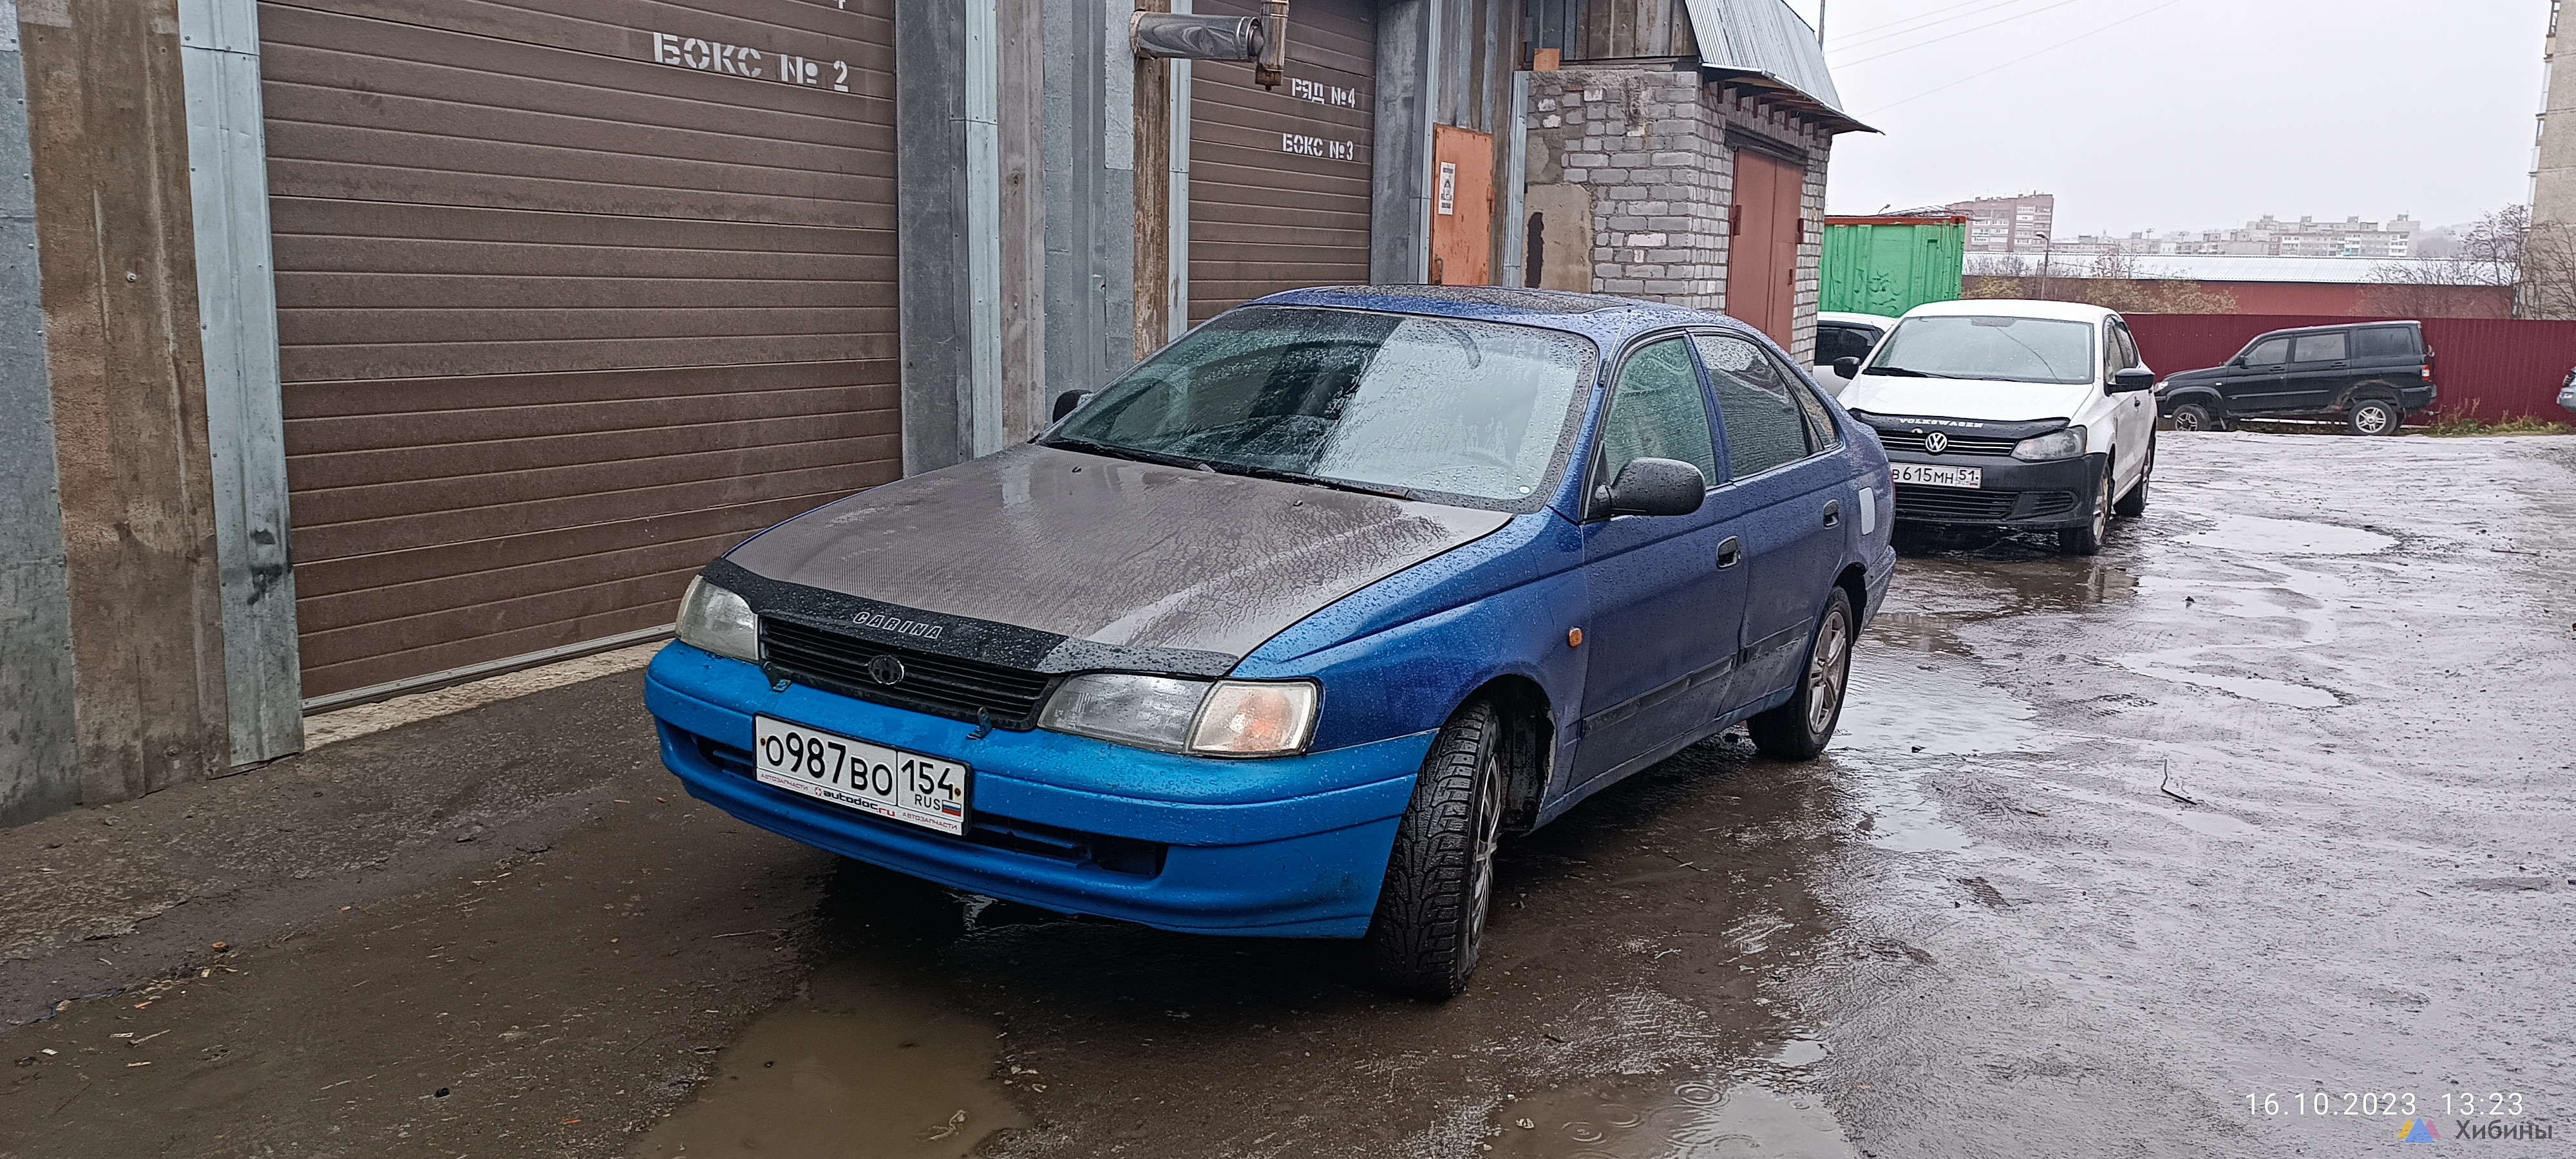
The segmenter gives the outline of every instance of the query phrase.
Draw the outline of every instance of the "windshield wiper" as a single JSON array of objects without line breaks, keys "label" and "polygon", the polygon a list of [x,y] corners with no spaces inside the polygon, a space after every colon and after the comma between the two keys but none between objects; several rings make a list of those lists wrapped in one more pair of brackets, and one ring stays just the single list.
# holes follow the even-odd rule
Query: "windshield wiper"
[{"label": "windshield wiper", "polygon": [[1214,472],[1215,468],[1205,462],[1187,457],[1068,438],[1057,438],[1046,441],[1045,446],[1086,452],[1105,456],[1205,472]]},{"label": "windshield wiper", "polygon": [[1904,367],[1885,365],[1879,365],[1863,368],[1862,374],[1926,378],[1957,378],[1957,376],[1927,372]]},{"label": "windshield wiper", "polygon": [[1312,485],[1350,492],[1409,501],[1415,500],[1415,493],[1408,489],[1364,484],[1272,468],[1227,463],[1213,465],[1212,469],[1221,473]]}]

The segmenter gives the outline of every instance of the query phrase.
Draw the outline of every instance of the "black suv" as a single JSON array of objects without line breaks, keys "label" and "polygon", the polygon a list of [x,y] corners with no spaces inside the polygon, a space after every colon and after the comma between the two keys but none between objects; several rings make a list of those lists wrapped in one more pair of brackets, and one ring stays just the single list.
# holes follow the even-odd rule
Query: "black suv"
[{"label": "black suv", "polygon": [[2308,327],[2261,334],[2224,366],[2172,374],[2156,387],[2160,413],[2178,430],[2222,430],[2231,419],[2262,416],[2340,417],[2355,434],[2395,434],[2408,414],[2430,407],[2436,399],[2433,353],[2424,346],[2420,322],[2403,321]]}]

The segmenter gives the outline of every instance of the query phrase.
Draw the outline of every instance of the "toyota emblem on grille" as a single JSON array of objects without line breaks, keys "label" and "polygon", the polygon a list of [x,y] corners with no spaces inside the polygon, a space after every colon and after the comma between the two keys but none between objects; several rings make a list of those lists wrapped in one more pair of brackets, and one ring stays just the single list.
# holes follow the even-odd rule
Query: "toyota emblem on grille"
[{"label": "toyota emblem on grille", "polygon": [[879,655],[870,661],[867,670],[871,679],[882,685],[894,685],[904,680],[907,674],[905,666],[899,659],[891,655]]},{"label": "toyota emblem on grille", "polygon": [[1933,431],[1925,435],[1924,446],[1927,453],[1936,454],[1944,453],[1949,445],[1949,439],[1945,432]]}]

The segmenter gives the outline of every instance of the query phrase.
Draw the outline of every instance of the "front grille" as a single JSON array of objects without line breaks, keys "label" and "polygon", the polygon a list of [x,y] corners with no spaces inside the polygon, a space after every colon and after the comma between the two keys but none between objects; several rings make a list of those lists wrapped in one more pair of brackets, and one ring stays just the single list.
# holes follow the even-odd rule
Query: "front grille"
[{"label": "front grille", "polygon": [[[1979,456],[2008,456],[2019,440],[2012,439],[1950,433],[1944,454]],[[1925,444],[1928,432],[1910,431],[1892,431],[1883,429],[1878,432],[1886,450],[1930,454]]]},{"label": "front grille", "polygon": [[[762,617],[761,636],[767,666],[774,674],[827,691],[969,721],[988,721],[994,726],[1024,732],[1032,727],[1053,677],[1005,666],[869,642],[848,635],[774,617]],[[899,661],[904,675],[894,684],[879,683],[870,673],[872,663],[888,655]]]},{"label": "front grille", "polygon": [[[1153,877],[1162,873],[1169,849],[1166,844],[1083,832],[976,811],[969,814],[965,842],[1071,865],[1130,876]],[[723,771],[749,779],[757,780],[752,753],[702,737],[694,738],[700,756]],[[883,823],[911,836],[934,840],[955,840],[947,835],[855,812],[851,815]]]},{"label": "front grille", "polygon": [[1896,486],[1896,512],[1899,518],[1968,521],[2001,521],[2009,518],[2020,492],[2012,491],[1992,491],[1916,486],[1901,484]]}]

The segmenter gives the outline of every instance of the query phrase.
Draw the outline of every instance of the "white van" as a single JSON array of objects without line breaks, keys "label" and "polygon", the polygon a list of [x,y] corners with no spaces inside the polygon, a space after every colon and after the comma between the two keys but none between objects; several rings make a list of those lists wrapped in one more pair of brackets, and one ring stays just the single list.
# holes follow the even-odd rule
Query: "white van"
[{"label": "white van", "polygon": [[2157,411],[2151,390],[2155,381],[2119,313],[2077,303],[2019,300],[1965,300],[1923,305],[1906,313],[1866,360],[1848,359],[1836,369],[1852,379],[1839,401],[1859,419],[1877,429],[1892,464],[1897,522],[2055,531],[2061,550],[2086,556],[2100,551],[2114,515],[2142,514],[2154,463]]}]

